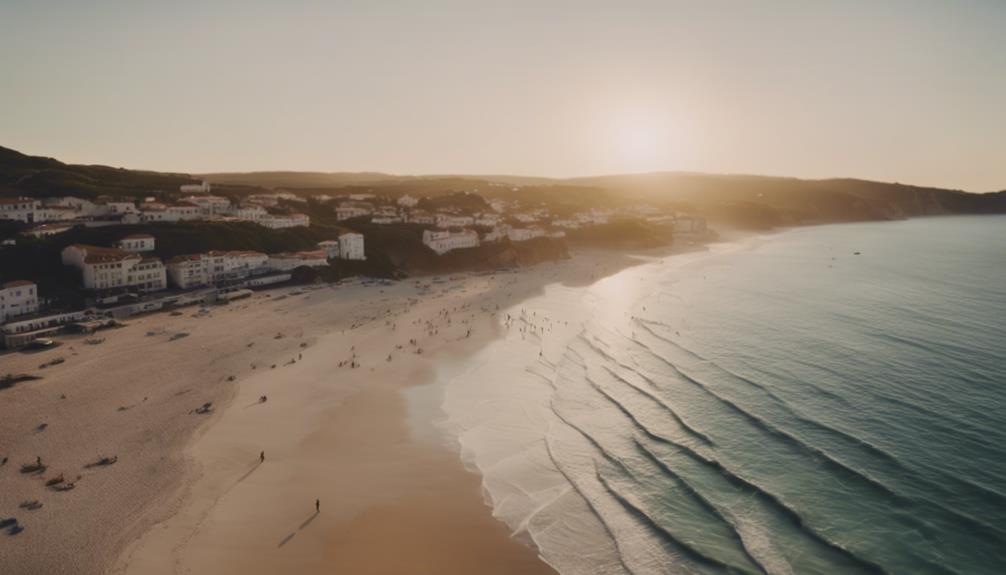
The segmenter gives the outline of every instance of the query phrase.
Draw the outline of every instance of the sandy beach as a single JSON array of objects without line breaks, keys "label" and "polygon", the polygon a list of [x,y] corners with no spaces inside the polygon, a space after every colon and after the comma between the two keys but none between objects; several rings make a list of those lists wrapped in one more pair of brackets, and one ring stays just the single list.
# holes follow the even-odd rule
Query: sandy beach
[{"label": "sandy beach", "polygon": [[[491,515],[478,476],[461,465],[457,448],[433,424],[441,415],[437,397],[408,401],[402,392],[431,382],[435,364],[475,352],[499,335],[498,310],[537,293],[548,283],[586,284],[638,260],[603,251],[511,273],[457,275],[435,283],[429,277],[385,286],[353,284],[266,291],[230,305],[133,318],[126,326],[91,336],[66,336],[55,350],[0,355],[0,372],[40,374],[43,378],[0,391],[0,456],[9,460],[0,470],[0,516],[17,518],[24,530],[0,544],[0,566],[5,573],[164,573],[270,573],[292,568],[301,573],[342,572],[367,573],[553,573],[530,544]],[[20,474],[19,467],[40,457],[47,469],[39,474]],[[46,480],[60,475],[75,488],[59,492],[45,486]],[[20,506],[35,499],[43,506],[33,510]],[[115,456],[114,465],[96,465],[101,459]]]}]

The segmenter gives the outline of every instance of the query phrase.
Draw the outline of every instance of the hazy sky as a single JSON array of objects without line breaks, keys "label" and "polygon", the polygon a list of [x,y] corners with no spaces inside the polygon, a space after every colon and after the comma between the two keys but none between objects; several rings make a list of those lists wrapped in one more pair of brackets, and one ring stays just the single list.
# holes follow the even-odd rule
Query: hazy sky
[{"label": "hazy sky", "polygon": [[0,0],[0,145],[68,161],[188,172],[279,169],[411,173],[502,173],[562,176],[657,170],[681,170],[821,177],[848,176],[986,191],[1006,188],[1006,0],[736,0],[569,2],[387,1],[331,2],[287,1],[193,2]]}]

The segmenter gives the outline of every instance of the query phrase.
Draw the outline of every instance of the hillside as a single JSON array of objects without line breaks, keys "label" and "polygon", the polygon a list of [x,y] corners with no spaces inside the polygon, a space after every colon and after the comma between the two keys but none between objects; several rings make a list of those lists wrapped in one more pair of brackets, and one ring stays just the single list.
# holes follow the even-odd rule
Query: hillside
[{"label": "hillside", "polygon": [[177,191],[179,185],[198,182],[189,175],[136,170],[97,165],[80,165],[66,164],[51,158],[26,155],[11,149],[0,147],[0,198],[18,195],[34,197],[69,195],[85,198],[92,198],[100,195],[123,196],[145,196],[157,191]]},{"label": "hillside", "polygon": [[920,216],[957,214],[1006,213],[1006,191],[982,194],[977,194],[954,190],[852,179],[806,180],[789,178],[742,175],[722,175],[683,173],[655,173],[647,174],[574,179],[574,183],[601,188],[627,198],[658,203],[666,202],[696,209],[713,218],[744,227],[767,228],[779,225],[792,225],[842,221],[881,220]]},{"label": "hillside", "polygon": [[266,189],[283,189],[303,196],[372,193],[388,197],[406,195],[434,197],[461,192],[476,192],[485,199],[500,198],[520,201],[523,206],[545,206],[558,215],[595,207],[615,207],[627,201],[644,202],[663,207],[702,213],[715,224],[754,229],[833,222],[893,219],[927,215],[1006,213],[1006,191],[981,194],[945,189],[851,179],[806,180],[793,178],[672,172],[565,179],[527,178],[516,176],[402,176],[377,173],[267,172],[203,174],[198,176],[130,170],[112,167],[65,164],[51,158],[30,156],[0,147],[0,197],[22,195],[35,197],[66,194],[88,197],[99,195],[145,196],[160,191],[176,192],[179,185],[206,178],[215,183],[219,194],[242,195]]}]

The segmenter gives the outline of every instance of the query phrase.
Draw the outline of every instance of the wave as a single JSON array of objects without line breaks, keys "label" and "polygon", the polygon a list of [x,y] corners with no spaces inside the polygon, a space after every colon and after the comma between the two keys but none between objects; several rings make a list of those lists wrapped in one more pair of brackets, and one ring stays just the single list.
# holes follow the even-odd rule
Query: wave
[{"label": "wave", "polygon": [[[575,479],[564,467],[559,461],[550,440],[551,434],[547,433],[544,439],[547,454],[555,467],[582,499],[586,504],[595,518],[603,528],[613,542],[617,550],[617,559],[624,570],[631,575],[635,575],[634,570],[625,562],[625,552],[611,525],[607,522],[595,503],[579,486]],[[560,420],[565,421],[554,408],[552,410]]]},{"label": "wave", "polygon": [[[604,486],[606,491],[628,511],[635,516],[652,531],[660,535],[664,540],[690,559],[700,564],[717,569],[729,574],[745,575],[745,571],[733,567],[700,551],[677,537],[646,512],[645,508],[638,502],[634,496],[622,494],[613,487],[600,471],[596,471],[597,480]],[[761,573],[765,573],[764,569],[760,569]]]},{"label": "wave", "polygon": [[[729,526],[733,535],[744,551],[746,556],[764,573],[769,574],[774,571],[766,567],[760,559],[755,556],[759,553],[751,547],[742,535],[740,527],[729,513],[720,509],[698,491],[689,483],[669,466],[643,447],[638,440],[633,438],[637,448],[645,457],[684,490],[689,496],[705,509],[716,517],[723,523]],[[792,572],[787,562],[783,570],[788,573]]]},{"label": "wave", "polygon": [[[798,512],[779,497],[751,480],[746,479],[730,470],[717,460],[703,455],[691,448],[675,441],[653,430],[639,419],[636,415],[619,404],[615,404],[644,435],[658,442],[678,449],[698,463],[711,467],[733,485],[767,500],[779,511],[784,514],[807,535],[819,543],[840,554],[850,561],[861,566],[870,573],[883,574],[887,572],[879,565],[860,557],[837,542],[832,541],[808,526]],[[600,445],[583,430],[571,424],[575,429],[582,434],[605,455],[606,453]],[[633,440],[642,449],[647,449],[637,438]]]},{"label": "wave", "polygon": [[[1006,534],[998,528],[966,513],[949,507],[925,497],[904,495],[867,472],[850,466],[823,449],[815,446],[781,429],[712,390],[698,379],[663,357],[643,342],[634,340],[687,381],[697,386],[763,431],[789,442],[810,455],[818,458],[833,469],[867,483],[884,494],[901,507],[910,508],[916,505],[927,506],[937,509],[960,526],[975,530],[989,542],[1003,543],[1002,537]],[[894,456],[859,438],[802,416],[771,392],[767,392],[792,417],[802,423],[841,438],[861,447],[896,468],[895,473],[903,476],[929,490],[951,497],[953,493],[938,484],[927,481],[910,469]],[[909,515],[903,519],[919,529],[922,534],[934,540],[937,536],[932,525]],[[1001,500],[997,493],[956,477],[946,476],[947,481],[963,483],[976,490],[980,490],[987,498]],[[763,386],[739,376],[696,354],[688,352],[726,373],[761,390]],[[681,349],[686,349],[673,342],[666,342]]]},{"label": "wave", "polygon": [[[795,436],[776,427],[767,421],[745,410],[733,402],[712,391],[698,380],[687,375],[677,367],[654,353],[659,358],[683,378],[697,386],[758,428],[788,443],[837,472],[860,482],[881,493],[902,509],[910,509],[921,503],[915,499],[902,495],[868,473],[848,466],[824,450],[809,444]],[[977,530],[987,538],[999,541],[995,528],[980,522],[971,517],[928,500],[926,503],[938,508],[948,515],[957,518],[959,522]],[[933,544],[939,539],[939,534],[929,522],[921,520],[913,514],[902,514],[894,515],[905,523],[915,528]]]},{"label": "wave", "polygon": [[[704,565],[720,569],[728,573],[742,575],[746,573],[704,553],[690,544],[680,539],[650,516],[641,505],[629,503],[633,496],[625,496],[615,491],[595,466],[595,474],[608,493],[627,511],[645,523],[652,531],[660,536],[663,540],[685,556]],[[601,456],[606,461],[613,465],[623,474],[628,477],[636,477],[634,470],[621,457],[607,449],[588,431],[565,416],[553,404],[552,409],[558,419],[581,435]],[[588,382],[623,413],[635,421],[628,409],[605,391],[591,379],[585,375]],[[700,505],[723,523],[730,531],[736,541],[740,542],[740,536],[733,529],[732,524],[724,520],[714,508],[706,505],[704,501],[699,501]],[[754,558],[750,558],[755,566],[761,566]]]}]

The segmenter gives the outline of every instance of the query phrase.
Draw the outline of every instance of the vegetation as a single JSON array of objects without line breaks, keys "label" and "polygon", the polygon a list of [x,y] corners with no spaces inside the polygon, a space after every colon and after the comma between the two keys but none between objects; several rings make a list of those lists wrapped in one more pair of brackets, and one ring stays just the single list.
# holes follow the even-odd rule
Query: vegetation
[{"label": "vegetation", "polygon": [[96,165],[77,165],[65,164],[51,158],[28,156],[7,148],[0,147],[0,197],[22,196],[35,197],[71,195],[84,198],[92,198],[102,195],[143,197],[158,191],[177,191],[180,185],[199,182],[189,175],[133,170]]},{"label": "vegetation", "polygon": [[651,248],[669,245],[673,242],[672,233],[670,229],[649,225],[639,220],[627,219],[609,223],[574,229],[566,231],[566,236],[569,243],[582,246],[612,248],[630,249]]}]

